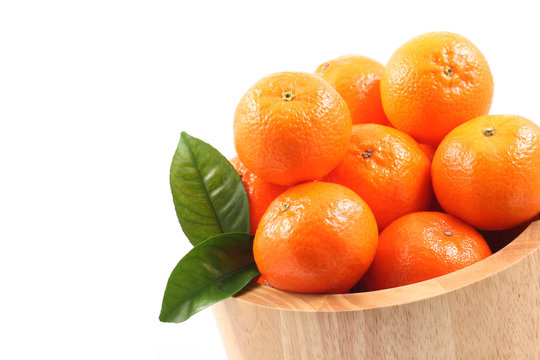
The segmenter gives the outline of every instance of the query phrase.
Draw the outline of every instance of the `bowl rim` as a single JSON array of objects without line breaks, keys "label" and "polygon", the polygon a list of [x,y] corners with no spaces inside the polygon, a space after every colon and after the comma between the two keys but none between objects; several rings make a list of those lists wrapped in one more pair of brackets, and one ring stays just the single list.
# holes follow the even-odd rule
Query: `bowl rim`
[{"label": "bowl rim", "polygon": [[305,294],[288,292],[252,282],[232,298],[238,301],[250,303],[254,305],[282,310],[313,312],[361,311],[402,305],[424,300],[450,293],[486,279],[511,267],[533,253],[540,250],[540,220],[534,220],[527,226],[525,230],[507,245],[492,255],[475,264],[445,275],[413,284],[387,289],[367,292],[340,294]]}]

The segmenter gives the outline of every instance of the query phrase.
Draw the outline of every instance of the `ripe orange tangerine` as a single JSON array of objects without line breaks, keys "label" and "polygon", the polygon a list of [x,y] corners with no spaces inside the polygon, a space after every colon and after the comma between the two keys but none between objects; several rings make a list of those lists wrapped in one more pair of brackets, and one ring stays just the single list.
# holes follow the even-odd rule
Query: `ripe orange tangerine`
[{"label": "ripe orange tangerine", "polygon": [[234,140],[238,156],[243,164],[256,175],[268,182],[287,186],[318,179],[324,176],[338,164],[347,150],[350,139],[352,122],[349,110],[345,102],[333,87],[317,76],[305,73],[287,72],[270,75],[260,80],[243,96],[236,110],[234,122]]},{"label": "ripe orange tangerine", "polygon": [[311,182],[296,186],[279,195],[272,203],[261,220],[254,239],[254,255],[256,264],[262,275],[273,287],[287,291],[306,293],[341,293],[348,292],[352,286],[358,282],[368,268],[373,258],[377,246],[378,232],[375,219],[367,204],[351,190],[341,185],[322,182]]}]

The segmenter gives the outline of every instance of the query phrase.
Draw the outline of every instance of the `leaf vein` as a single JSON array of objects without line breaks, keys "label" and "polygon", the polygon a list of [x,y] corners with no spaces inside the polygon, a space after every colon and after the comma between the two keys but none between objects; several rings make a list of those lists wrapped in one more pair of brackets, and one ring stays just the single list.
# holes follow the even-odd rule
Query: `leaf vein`
[{"label": "leaf vein", "polygon": [[212,210],[215,219],[221,233],[223,233],[223,228],[217,216],[216,210],[213,203],[210,198],[208,191],[206,188],[206,184],[201,174],[201,171],[199,167],[199,164],[191,148],[190,144],[186,143],[189,154],[196,168],[197,172],[197,174],[201,182],[207,201],[209,204]]}]

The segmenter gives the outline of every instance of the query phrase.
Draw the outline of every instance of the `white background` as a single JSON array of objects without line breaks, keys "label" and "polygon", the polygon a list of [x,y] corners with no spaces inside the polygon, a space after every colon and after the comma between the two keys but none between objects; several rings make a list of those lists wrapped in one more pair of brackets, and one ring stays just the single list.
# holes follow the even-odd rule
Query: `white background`
[{"label": "white background", "polygon": [[322,62],[350,52],[369,56],[384,63],[401,43],[424,32],[443,30],[457,32],[472,40],[489,60],[496,84],[492,113],[516,113],[540,122],[539,99],[540,72],[538,38],[540,27],[534,2],[509,1],[402,1],[394,3],[382,1],[250,1],[30,1],[0,1],[0,329],[0,359],[225,359],[225,354],[209,308],[181,325],[163,324],[158,321],[162,295],[169,273],[190,247],[177,222],[169,190],[167,171],[181,130],[208,141],[229,157],[233,156],[232,121],[236,103],[253,82],[270,73],[291,70],[311,72]]}]

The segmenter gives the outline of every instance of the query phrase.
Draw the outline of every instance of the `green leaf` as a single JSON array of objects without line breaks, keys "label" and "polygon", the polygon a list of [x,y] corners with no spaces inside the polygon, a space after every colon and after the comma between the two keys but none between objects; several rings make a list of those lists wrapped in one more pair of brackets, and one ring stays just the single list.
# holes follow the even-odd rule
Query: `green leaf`
[{"label": "green leaf", "polygon": [[170,183],[175,207],[178,219],[185,234],[194,246],[212,236],[222,233],[233,232],[249,232],[249,205],[247,195],[240,177],[228,160],[209,144],[182,132],[181,137],[170,170]]},{"label": "green leaf", "polygon": [[183,322],[191,316],[201,310],[233,295],[239,291],[252,279],[259,274],[254,261],[252,248],[253,244],[253,236],[246,233],[225,233],[213,237],[197,245],[181,259],[173,271],[168,281],[164,295],[161,312],[159,319],[163,322]]}]

